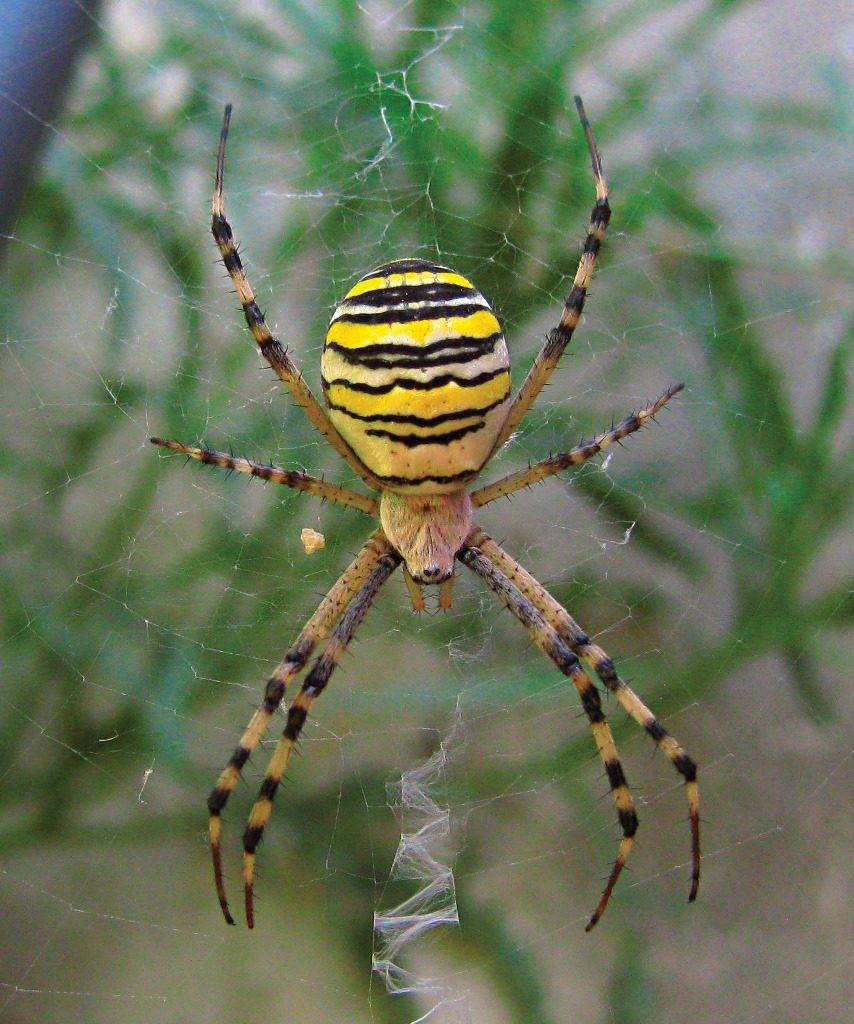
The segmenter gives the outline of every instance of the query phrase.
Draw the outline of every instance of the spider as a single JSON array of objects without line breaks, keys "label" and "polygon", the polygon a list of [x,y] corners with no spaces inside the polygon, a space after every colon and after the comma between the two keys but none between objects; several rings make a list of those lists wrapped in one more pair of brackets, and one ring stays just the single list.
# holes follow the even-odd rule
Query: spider
[{"label": "spider", "polygon": [[327,641],[294,698],[243,835],[243,878],[246,923],[254,927],[253,889],[256,851],[272,812],[273,801],[314,700],[320,695],[382,586],[401,563],[414,612],[424,610],[423,586],[439,585],[438,607],[450,608],[456,562],[473,571],[521,623],[533,642],[576,687],[608,778],[622,832],[616,859],[586,931],[599,921],[632,848],[639,821],[598,691],[581,662],[586,663],[629,716],[644,728],[682,776],[689,809],[692,845],[691,902],[697,895],[700,874],[699,801],[696,764],[616,671],[612,661],[547,590],[473,521],[474,510],[591,458],[644,426],[684,385],[672,385],[656,400],[590,441],[473,490],[468,487],[492,456],[505,444],[550,378],[579,321],[594,265],[611,214],[599,150],[579,96],[574,98],[591,158],[596,199],[575,278],[556,327],[549,333],[521,387],[511,399],[508,353],[502,331],[489,303],[465,277],[445,267],[419,259],[400,259],[377,268],[360,279],[333,311],[320,364],[326,409],[315,398],[287,351],[270,332],[243,267],[224,209],[223,173],[232,105],[226,106],[220,138],[212,206],[212,232],[260,352],[323,437],[376,495],[354,491],[300,472],[155,437],[151,442],[209,465],[256,476],[379,517],[380,524],[334,584],[267,680],[264,696],[208,799],[210,845],[217,896],[227,923],[235,924],[226,896],[221,857],[222,812],[252,752],[262,740],[290,685],[323,639]]}]

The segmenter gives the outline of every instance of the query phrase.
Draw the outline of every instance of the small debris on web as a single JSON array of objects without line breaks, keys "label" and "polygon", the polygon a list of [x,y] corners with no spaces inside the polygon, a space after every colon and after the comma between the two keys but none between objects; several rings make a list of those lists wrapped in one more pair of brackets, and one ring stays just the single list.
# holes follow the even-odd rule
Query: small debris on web
[{"label": "small debris on web", "polygon": [[321,533],[309,527],[305,527],[301,530],[300,539],[307,555],[311,555],[325,547],[325,536]]}]

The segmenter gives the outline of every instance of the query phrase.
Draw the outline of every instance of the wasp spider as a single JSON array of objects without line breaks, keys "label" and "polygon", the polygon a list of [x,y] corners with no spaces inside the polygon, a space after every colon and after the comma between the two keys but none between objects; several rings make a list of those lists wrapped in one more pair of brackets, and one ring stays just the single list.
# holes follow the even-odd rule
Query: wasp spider
[{"label": "wasp spider", "polygon": [[617,856],[600,899],[586,926],[589,931],[601,916],[632,847],[638,819],[598,691],[582,664],[588,664],[625,710],[666,754],[683,778],[689,809],[692,841],[691,901],[696,897],[699,880],[699,808],[696,765],[616,671],[613,662],[539,582],[473,521],[474,510],[599,454],[647,423],[683,386],[670,386],[657,400],[586,443],[471,491],[468,486],[520,423],[553,372],[580,319],[591,274],[610,216],[607,188],[596,143],[579,98],[575,99],[592,160],[596,200],[578,269],[557,326],[549,334],[520,389],[511,397],[508,353],[501,327],[487,300],[462,274],[421,259],[399,259],[369,272],[352,287],[332,315],[322,356],[322,380],[326,409],[317,401],[285,348],[272,335],[256,302],[224,213],[223,170],[231,107],[226,107],[220,141],[212,209],[212,232],[259,350],[321,435],[375,493],[360,493],[295,471],[155,437],[152,442],[207,464],[263,478],[379,517],[380,525],[337,580],[267,680],[264,696],[209,797],[209,830],[216,889],[227,923],[234,923],[226,898],[221,859],[221,815],[246,763],[284,699],[286,690],[323,639],[326,643],[288,709],[285,728],[274,751],[243,836],[245,912],[250,929],[254,924],[253,889],[255,857],[279,786],[313,701],[319,696],[383,584],[401,563],[414,611],[422,610],[424,585],[439,585],[439,607],[449,608],[456,562],[473,570],[519,620],[535,644],[576,687],[610,783],[622,833]]}]

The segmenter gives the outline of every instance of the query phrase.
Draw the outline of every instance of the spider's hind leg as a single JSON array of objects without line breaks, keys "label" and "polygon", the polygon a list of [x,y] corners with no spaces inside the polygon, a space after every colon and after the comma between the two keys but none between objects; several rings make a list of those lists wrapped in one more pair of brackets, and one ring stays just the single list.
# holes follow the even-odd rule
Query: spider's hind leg
[{"label": "spider's hind leg", "polygon": [[504,424],[493,448],[493,452],[501,448],[525,416],[552,375],[580,320],[593,271],[611,214],[608,198],[608,188],[603,174],[601,157],[580,97],[576,96],[575,102],[589,150],[597,200],[592,209],[588,231],[571,289],[567,297],[558,323],[549,333],[522,385],[513,400]]},{"label": "spider's hind leg", "polygon": [[261,311],[241,260],[231,226],[226,218],[223,185],[226,146],[233,107],[229,103],[225,108],[219,144],[213,197],[211,230],[225,267],[232,281],[242,307],[247,325],[263,357],[290,392],[297,406],[301,407],[311,423],[334,449],[369,486],[379,491],[381,483],[363,464],[335,428],[328,414],[315,397],[285,347],[272,334]]}]

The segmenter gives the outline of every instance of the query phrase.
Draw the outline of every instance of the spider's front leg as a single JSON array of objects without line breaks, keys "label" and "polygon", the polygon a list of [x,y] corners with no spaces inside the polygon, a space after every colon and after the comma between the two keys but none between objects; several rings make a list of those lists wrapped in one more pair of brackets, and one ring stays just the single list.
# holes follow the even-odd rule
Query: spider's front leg
[{"label": "spider's front leg", "polygon": [[249,928],[254,927],[254,886],[255,854],[272,812],[273,801],[313,702],[325,688],[334,670],[347,648],[358,626],[364,618],[382,586],[400,563],[401,557],[388,546],[377,558],[369,574],[350,601],[323,652],[318,658],[289,709],[285,728],[270,759],[266,773],[243,836],[244,856],[244,889],[246,920]]},{"label": "spider's front leg", "polygon": [[594,739],[609,781],[623,834],[615,861],[600,899],[586,926],[587,931],[591,930],[604,912],[620,874],[632,849],[638,821],[633,802],[610,729],[605,718],[599,693],[570,647],[531,600],[499,569],[485,555],[479,545],[486,535],[477,527],[458,555],[459,559],[479,576],[526,628],[534,643],[575,686],[589,720]]},{"label": "spider's front leg", "polygon": [[242,770],[263,737],[284,697],[288,684],[305,665],[318,643],[328,636],[336,621],[350,604],[382,557],[390,553],[391,547],[379,529],[370,538],[327,594],[268,679],[263,700],[255,712],[208,799],[210,844],[217,895],[226,921],[230,924],[235,923],[229,909],[223,877],[221,850],[222,813],[241,776]]},{"label": "spider's front leg", "polygon": [[691,879],[688,900],[692,903],[697,896],[700,878],[700,838],[699,793],[696,764],[636,693],[618,676],[613,661],[598,645],[591,643],[590,638],[569,613],[528,571],[481,529],[476,528],[469,539],[498,571],[506,576],[512,583],[535,607],[576,655],[586,661],[632,719],[640,725],[666,755],[682,777],[688,806],[691,835]]}]

